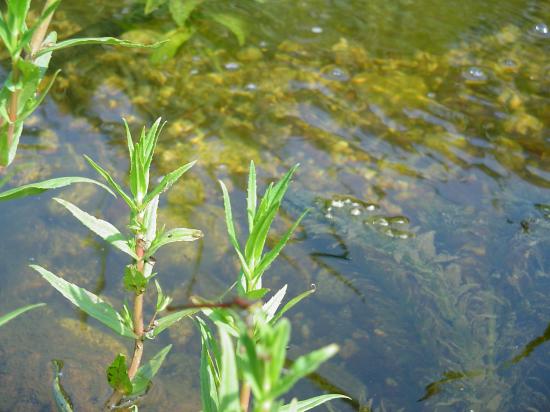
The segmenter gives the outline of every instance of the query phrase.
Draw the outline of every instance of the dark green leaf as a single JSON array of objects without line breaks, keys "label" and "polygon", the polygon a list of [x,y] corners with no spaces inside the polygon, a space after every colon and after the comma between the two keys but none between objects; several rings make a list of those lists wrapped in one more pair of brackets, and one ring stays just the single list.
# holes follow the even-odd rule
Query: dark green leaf
[{"label": "dark green leaf", "polygon": [[146,0],[145,9],[145,14],[149,14],[150,13],[162,5],[167,1],[165,0]]},{"label": "dark green leaf", "polygon": [[30,310],[40,307],[45,306],[45,303],[37,303],[39,304],[34,304],[25,306],[17,309],[6,314],[0,317],[0,326],[2,326],[16,317]]},{"label": "dark green leaf", "polygon": [[107,379],[110,386],[114,389],[121,392],[126,395],[132,394],[133,389],[133,385],[129,378],[128,373],[126,362],[126,357],[122,354],[118,354],[111,365],[107,369]]},{"label": "dark green leaf", "polygon": [[246,38],[246,29],[245,24],[243,20],[236,16],[224,13],[207,13],[208,17],[227,28],[237,39],[240,46],[244,45]]},{"label": "dark green leaf", "polygon": [[10,200],[23,197],[39,194],[47,190],[60,188],[76,183],[91,183],[102,187],[114,196],[113,192],[103,184],[91,179],[80,177],[63,177],[61,178],[55,178],[40,182],[33,183],[17,187],[4,192],[0,193],[0,201]]},{"label": "dark green leaf", "polygon": [[133,330],[127,326],[123,317],[109,304],[94,294],[57,276],[38,265],[30,265],[30,267],[37,271],[48,282],[73,304],[92,317],[96,319],[116,332],[120,335],[131,338],[135,338]]},{"label": "dark green leaf", "polygon": [[149,279],[144,276],[142,272],[137,269],[136,265],[131,264],[126,266],[123,279],[123,283],[126,289],[131,292],[135,293],[137,295],[144,293],[148,283]]},{"label": "dark green leaf", "polygon": [[239,395],[239,385],[234,347],[230,336],[224,328],[218,328],[220,339],[220,344],[222,352],[221,359],[221,377],[219,387],[219,409],[224,412],[240,412]]},{"label": "dark green leaf", "polygon": [[197,240],[203,237],[203,233],[199,230],[195,229],[181,228],[175,228],[161,234],[152,243],[147,252],[145,257],[151,256],[161,247],[168,244],[175,242],[180,242],[182,241],[189,242]]}]

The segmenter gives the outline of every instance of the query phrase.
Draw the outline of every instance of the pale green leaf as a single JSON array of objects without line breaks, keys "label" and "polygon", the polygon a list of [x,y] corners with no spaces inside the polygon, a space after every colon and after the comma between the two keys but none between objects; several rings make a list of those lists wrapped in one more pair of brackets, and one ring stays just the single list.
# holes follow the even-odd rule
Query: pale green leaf
[{"label": "pale green leaf", "polygon": [[283,306],[279,312],[275,314],[275,315],[271,321],[272,324],[276,322],[289,310],[302,300],[311,294],[315,292],[315,288],[313,286],[312,289],[306,291],[293,298]]},{"label": "pale green leaf", "polygon": [[168,345],[161,350],[152,358],[140,367],[139,368],[132,382],[133,387],[132,396],[138,396],[144,394],[147,390],[153,377],[156,375],[161,366],[172,347],[172,345]]},{"label": "pale green leaf", "polygon": [[170,230],[159,235],[159,237],[154,240],[148,250],[145,256],[146,258],[152,255],[161,247],[168,244],[175,242],[180,242],[182,241],[189,242],[197,240],[203,237],[202,231],[196,229],[180,228],[175,228]]},{"label": "pale green leaf", "polygon": [[195,27],[182,27],[168,33],[163,37],[166,39],[151,55],[150,60],[155,64],[161,64],[175,56],[181,46],[191,38],[195,32]]},{"label": "pale green leaf", "polygon": [[75,205],[69,202],[59,198],[55,198],[53,199],[66,208],[84,225],[96,234],[115,247],[137,260],[137,256],[134,250],[130,247],[126,238],[115,226],[108,222],[97,218],[83,211]]},{"label": "pale green leaf", "polygon": [[247,196],[247,210],[249,229],[249,234],[253,233],[254,221],[256,212],[257,202],[257,192],[256,175],[255,166],[253,161],[251,161],[250,164],[248,181]]},{"label": "pale green leaf", "polygon": [[269,321],[274,317],[286,293],[287,285],[285,284],[274,296],[270,298],[271,299],[262,306],[264,313],[265,311],[266,320]]},{"label": "pale green leaf", "polygon": [[[325,403],[330,400],[343,398],[346,399],[351,399],[348,397],[343,395],[337,394],[326,394],[328,395],[323,395],[315,397],[305,400],[297,402],[296,407],[296,411],[301,412],[305,412]],[[291,412],[291,405],[285,405],[279,409],[279,412]]]},{"label": "pale green leaf", "polygon": [[216,344],[213,338],[210,330],[202,319],[196,318],[201,332],[201,353],[200,376],[201,400],[203,412],[219,412],[219,407],[217,385],[216,379],[218,375],[214,361],[210,352]]},{"label": "pale green leaf", "polygon": [[76,183],[90,183],[98,185],[106,190],[114,196],[114,193],[106,186],[94,180],[82,177],[63,177],[61,178],[54,178],[40,182],[32,183],[14,188],[1,193],[0,194],[0,201],[10,200],[39,194],[47,190],[60,188]]},{"label": "pale green leaf", "polygon": [[186,317],[189,317],[200,310],[195,308],[189,308],[191,309],[186,309],[176,312],[170,314],[158,319],[158,323],[153,332],[153,336],[157,336],[163,331],[175,323]]},{"label": "pale green leaf", "polygon": [[146,205],[153,199],[157,196],[167,191],[178,179],[196,163],[196,161],[192,161],[169,173],[163,177],[161,181],[144,199],[143,204]]},{"label": "pale green leaf", "polygon": [[222,353],[221,358],[221,380],[219,386],[219,410],[225,412],[240,412],[239,395],[239,384],[234,346],[231,337],[224,328],[218,328],[220,339],[220,344]]},{"label": "pale green leaf", "polygon": [[101,37],[99,38],[83,38],[71,39],[59,42],[49,47],[45,47],[38,51],[36,55],[39,56],[43,54],[74,46],[89,45],[108,45],[135,48],[158,48],[162,43],[156,43],[148,45],[125,40],[123,40],[111,37]]},{"label": "pale green leaf", "polygon": [[88,162],[107,182],[124,200],[129,206],[132,210],[136,210],[136,206],[134,202],[124,191],[116,181],[112,178],[108,172],[96,163],[88,156],[84,155],[85,158]]},{"label": "pale green leaf", "polygon": [[68,394],[65,390],[61,383],[62,370],[64,365],[62,360],[53,359],[52,362],[54,374],[53,384],[52,386],[54,398],[57,408],[57,412],[72,412],[74,411],[72,402]]},{"label": "pale green leaf", "polygon": [[284,377],[280,379],[272,389],[269,396],[274,399],[284,395],[292,388],[297,381],[313,372],[324,362],[338,352],[338,345],[332,344],[300,357],[296,359]]},{"label": "pale green leaf", "polygon": [[109,304],[94,294],[57,276],[38,265],[30,265],[30,267],[37,271],[43,278],[73,304],[92,317],[96,319],[122,336],[131,338],[135,338],[133,330],[127,326],[123,317]]},{"label": "pale green leaf", "polygon": [[145,9],[144,11],[146,15],[150,13],[162,5],[167,1],[165,0],[146,0]]},{"label": "pale green leaf", "polygon": [[40,303],[36,304],[33,304],[22,307],[12,311],[0,317],[0,326],[2,326],[16,317],[30,310],[40,307],[45,306],[45,303]]}]

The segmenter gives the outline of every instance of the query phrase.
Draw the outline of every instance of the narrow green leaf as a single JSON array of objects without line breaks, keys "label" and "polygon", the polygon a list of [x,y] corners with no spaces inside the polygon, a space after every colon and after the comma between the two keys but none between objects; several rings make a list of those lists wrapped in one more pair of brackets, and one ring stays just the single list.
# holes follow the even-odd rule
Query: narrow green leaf
[{"label": "narrow green leaf", "polygon": [[160,312],[166,309],[173,299],[170,297],[164,294],[160,285],[158,281],[155,278],[155,284],[157,291],[157,295],[156,312]]},{"label": "narrow green leaf", "polygon": [[283,319],[273,327],[273,331],[272,340],[269,345],[271,358],[268,364],[269,369],[268,373],[270,381],[269,386],[271,387],[279,381],[281,372],[283,368],[286,358],[286,354],[288,343],[290,339],[291,326],[288,319]]},{"label": "narrow green leaf", "polygon": [[199,239],[203,237],[202,231],[196,229],[180,228],[175,228],[163,233],[157,238],[153,241],[151,245],[147,251],[145,256],[146,258],[151,256],[161,247],[170,243],[183,241],[188,242],[194,241]]},{"label": "narrow green leaf", "polygon": [[225,214],[226,224],[229,237],[232,244],[237,254],[242,266],[244,272],[247,278],[247,279],[251,280],[252,274],[244,257],[242,254],[236,235],[233,219],[230,198],[226,187],[224,183],[220,180],[219,182],[222,189],[223,195]]},{"label": "narrow green leaf", "polygon": [[246,41],[247,30],[244,21],[237,16],[225,13],[207,13],[208,17],[225,27],[236,37],[240,46],[244,45]]},{"label": "narrow green leaf", "polygon": [[107,369],[107,379],[110,386],[114,389],[122,392],[123,394],[128,395],[132,393],[133,389],[132,383],[129,378],[125,355],[121,354],[118,354],[111,365]]},{"label": "narrow green leaf", "polygon": [[38,265],[30,265],[30,267],[37,271],[41,276],[73,304],[92,317],[96,319],[122,336],[131,338],[135,338],[133,330],[127,326],[122,316],[109,304],[94,294],[57,276]]},{"label": "narrow green leaf", "polygon": [[51,79],[41,94],[36,97],[31,98],[25,105],[23,110],[19,113],[18,118],[19,121],[25,120],[29,116],[32,114],[43,101],[49,92],[52,86],[61,70],[57,70],[53,75]]},{"label": "narrow green leaf", "polygon": [[60,188],[76,183],[90,183],[98,185],[106,190],[114,196],[113,192],[106,186],[94,180],[81,177],[63,177],[61,178],[54,178],[40,182],[32,183],[14,188],[0,193],[0,201],[11,200],[18,198],[36,195],[48,190]]},{"label": "narrow green leaf", "polygon": [[158,209],[159,197],[155,196],[147,205],[144,212],[143,221],[143,225],[145,228],[145,234],[144,238],[149,246],[155,239],[157,235],[157,213]]},{"label": "narrow green leaf", "polygon": [[74,411],[72,402],[68,394],[65,390],[61,383],[62,370],[64,365],[63,361],[54,359],[52,362],[54,374],[53,385],[52,384],[53,393],[57,409],[58,412],[72,412]]},{"label": "narrow green leaf", "polygon": [[271,321],[272,324],[276,323],[284,314],[302,300],[311,294],[315,292],[315,288],[306,291],[296,296],[284,305],[275,315]]},{"label": "narrow green leaf", "polygon": [[199,311],[199,310],[195,308],[185,309],[168,315],[158,319],[158,323],[153,332],[153,336],[157,336],[163,331],[175,323],[186,317],[188,317]]},{"label": "narrow green leaf", "polygon": [[274,317],[286,293],[287,285],[285,284],[270,300],[263,305],[263,311],[265,312],[266,320],[269,321]]},{"label": "narrow green leaf", "polygon": [[220,344],[222,352],[221,359],[221,379],[219,387],[219,410],[226,412],[240,412],[239,395],[239,384],[234,346],[233,347],[232,339],[225,329],[221,328],[217,328],[220,336]]},{"label": "narrow green leaf", "polygon": [[172,347],[172,345],[168,345],[161,350],[152,358],[140,367],[137,372],[132,382],[133,387],[132,396],[139,396],[145,393],[149,387],[150,383],[153,378],[157,373],[165,359]]},{"label": "narrow green leaf", "polygon": [[262,289],[257,289],[249,291],[245,295],[246,298],[252,300],[258,300],[263,298],[270,290],[271,289],[265,288],[260,288]]},{"label": "narrow green leaf", "polygon": [[137,256],[134,250],[130,247],[126,238],[115,226],[108,222],[97,218],[83,211],[75,205],[69,202],[59,198],[54,198],[54,200],[62,205],[85,226],[112,245],[137,260]]},{"label": "narrow green leaf", "polygon": [[42,48],[36,55],[39,56],[43,54],[74,46],[89,45],[109,45],[136,48],[156,48],[160,46],[160,43],[156,43],[148,45],[110,37],[101,37],[99,38],[83,38],[71,39],[59,42],[51,46]]},{"label": "narrow green leaf", "polygon": [[255,166],[253,161],[251,161],[250,164],[248,181],[247,196],[247,210],[249,229],[249,235],[253,232],[257,203],[257,192],[256,175]]},{"label": "narrow green leaf", "polygon": [[145,9],[145,14],[149,14],[156,9],[162,5],[167,1],[165,0],[146,0]]},{"label": "narrow green leaf", "polygon": [[[337,394],[326,394],[328,395],[323,395],[315,397],[305,400],[297,402],[296,411],[301,412],[305,412],[323,404],[331,400],[336,399],[342,398],[347,399],[351,399],[348,397],[343,395]],[[291,412],[291,405],[286,405],[280,408],[279,412]]]},{"label": "narrow green leaf", "polygon": [[[18,52],[29,46],[31,42],[33,36],[36,31],[42,24],[46,20],[53,14],[60,4],[61,0],[56,0],[51,2],[49,6],[44,11],[29,29],[24,32],[18,45],[16,52]],[[44,44],[48,44],[46,41]]]},{"label": "narrow green leaf", "polygon": [[338,345],[332,344],[312,352],[306,355],[302,356],[295,360],[287,374],[281,379],[277,383],[272,389],[269,396],[272,398],[277,398],[287,393],[294,385],[298,380],[313,372],[324,362],[338,352]]},{"label": "narrow green leaf", "polygon": [[39,307],[45,306],[45,303],[37,303],[39,304],[34,304],[25,306],[17,309],[6,314],[0,317],[0,326],[2,326],[16,317],[26,312]]},{"label": "narrow green leaf", "polygon": [[125,193],[117,182],[111,177],[109,173],[96,163],[88,156],[84,155],[85,158],[88,162],[107,182],[124,200],[129,206],[131,210],[135,210],[136,206],[133,200]]},{"label": "narrow green leaf", "polygon": [[294,232],[308,212],[309,211],[305,211],[296,221],[293,225],[283,236],[279,241],[275,247],[263,256],[254,274],[257,277],[261,277],[265,271],[269,268],[272,263],[278,256]]},{"label": "narrow green leaf", "polygon": [[210,353],[210,348],[215,344],[210,330],[201,318],[196,318],[201,332],[201,353],[200,376],[201,400],[203,412],[219,412],[218,404],[219,406],[216,379],[217,373],[215,365]]},{"label": "narrow green leaf", "polygon": [[185,25],[192,12],[205,0],[169,0],[169,9],[172,17],[176,24],[181,27]]},{"label": "narrow green leaf", "polygon": [[163,177],[161,181],[144,199],[143,204],[146,205],[155,197],[167,191],[178,179],[196,163],[196,161],[192,161],[169,173]]}]

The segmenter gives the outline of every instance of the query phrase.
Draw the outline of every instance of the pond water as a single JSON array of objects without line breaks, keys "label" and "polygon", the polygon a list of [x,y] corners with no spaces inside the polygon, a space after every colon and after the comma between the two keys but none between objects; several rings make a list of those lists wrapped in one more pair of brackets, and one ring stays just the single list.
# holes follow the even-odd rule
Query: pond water
[{"label": "pond water", "polygon": [[[200,228],[206,235],[201,242],[168,247],[157,256],[159,277],[178,302],[186,302],[190,295],[215,296],[234,279],[237,268],[225,231],[218,179],[223,179],[231,191],[242,235],[245,227],[244,201],[248,161],[255,160],[262,188],[297,162],[301,165],[284,204],[272,241],[307,207],[312,210],[266,279],[268,288],[288,283],[291,296],[316,285],[316,293],[289,314],[293,327],[290,358],[334,341],[342,347],[339,354],[292,392],[299,397],[337,390],[353,398],[318,408],[333,411],[539,411],[550,410],[550,304],[550,34],[550,3],[542,0],[435,1],[431,0],[269,0],[265,2],[205,0],[194,22],[197,31],[173,57],[141,51],[95,47],[57,54],[52,65],[62,71],[48,99],[26,127],[9,186],[60,175],[94,176],[81,156],[87,153],[123,181],[128,166],[121,117],[126,117],[134,130],[162,115],[168,122],[159,143],[153,179],[194,158],[199,162],[161,203],[161,220],[167,225]],[[3,227],[1,311],[41,300],[49,304],[0,329],[0,411],[52,411],[50,359],[65,360],[63,382],[78,411],[96,411],[109,394],[103,371],[117,353],[131,347],[74,309],[26,266],[34,261],[120,305],[124,298],[120,285],[126,258],[92,235],[52,201],[48,195],[0,204],[0,223]],[[164,8],[144,18],[140,2],[104,2],[64,1],[56,17],[56,28],[62,36],[115,35],[135,39],[157,39],[176,27]],[[199,338],[191,322],[184,322],[146,348],[150,355],[169,342],[175,345],[142,408],[147,411],[199,411],[198,367]],[[123,227],[126,206],[93,188],[78,186],[55,194]],[[209,12],[230,14],[241,19],[245,28],[243,45],[224,27],[205,17]]]}]

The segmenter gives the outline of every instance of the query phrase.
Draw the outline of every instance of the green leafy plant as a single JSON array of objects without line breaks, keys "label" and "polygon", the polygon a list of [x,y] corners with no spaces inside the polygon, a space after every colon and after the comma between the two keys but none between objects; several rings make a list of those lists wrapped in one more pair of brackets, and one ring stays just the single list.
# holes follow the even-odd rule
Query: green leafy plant
[{"label": "green leafy plant", "polygon": [[33,309],[44,306],[46,304],[42,303],[37,303],[39,304],[33,304],[22,307],[12,311],[2,316],[0,316],[0,326],[4,325],[13,319],[22,314]]},{"label": "green leafy plant", "polygon": [[[290,337],[290,322],[281,316],[314,290],[309,290],[297,296],[281,307],[286,291],[286,284],[264,304],[247,305],[239,299],[235,303],[247,310],[244,321],[235,310],[225,305],[210,305],[201,310],[218,329],[219,340],[215,339],[212,329],[206,321],[197,318],[202,340],[201,365],[201,396],[203,412],[247,412],[252,398],[252,411],[257,412],[278,412],[307,411],[330,400],[345,397],[337,394],[330,394],[299,401],[295,400],[285,405],[281,398],[288,393],[298,380],[313,372],[325,361],[335,354],[339,348],[335,345],[329,345],[295,360],[289,369],[283,370],[287,361],[286,352]],[[242,267],[236,283],[240,295],[248,299],[261,299],[269,290],[262,287],[262,277],[280,253],[307,212],[304,212],[268,253],[264,253],[267,236],[297,166],[293,167],[279,182],[269,185],[258,203],[255,165],[251,161],[249,173],[247,196],[247,212],[249,235],[243,251],[237,238],[228,191],[225,185],[221,182],[224,200],[226,221],[229,237]]]},{"label": "green leafy plant", "polygon": [[[149,14],[158,9],[162,8],[168,11],[176,27],[162,35],[167,42],[152,54],[152,59],[156,62],[161,62],[174,56],[180,47],[192,37],[199,29],[203,22],[213,22],[225,28],[234,35],[240,46],[245,45],[247,34],[247,29],[245,21],[237,15],[227,10],[219,9],[219,3],[209,0],[146,0],[144,10],[145,14]],[[260,4],[265,0],[253,0]]]},{"label": "green leafy plant", "polygon": [[152,47],[110,37],[70,39],[58,42],[56,32],[48,32],[48,27],[53,14],[59,5],[61,0],[48,0],[40,16],[31,24],[27,23],[31,0],[6,0],[7,6],[5,12],[0,13],[0,38],[6,49],[11,61],[11,69],[0,91],[0,167],[5,167],[11,164],[15,157],[23,127],[24,122],[36,109],[44,99],[56,78],[58,72],[54,73],[49,80],[45,79],[52,52],[69,47],[88,44],[99,44],[116,45],[128,47]]},{"label": "green leafy plant", "polygon": [[72,303],[86,313],[114,331],[119,335],[134,341],[134,347],[129,366],[125,354],[118,354],[111,365],[107,368],[107,381],[113,389],[113,393],[106,404],[106,408],[112,408],[122,403],[126,404],[145,393],[152,378],[158,370],[170,348],[166,347],[148,362],[142,365],[145,339],[152,339],[179,320],[194,313],[198,309],[188,308],[159,318],[159,314],[166,309],[171,299],[163,293],[159,282],[155,279],[157,302],[148,322],[144,322],[144,296],[152,279],[157,275],[152,272],[154,262],[153,253],[166,244],[184,241],[194,241],[202,237],[202,232],[196,229],[178,228],[167,231],[163,228],[157,228],[157,211],[160,195],[170,188],[183,174],[193,166],[194,162],[189,163],[166,175],[156,187],[150,188],[149,175],[155,147],[163,125],[159,118],[149,130],[143,129],[138,141],[134,143],[129,129],[126,123],[126,134],[130,160],[129,180],[130,184],[130,192],[125,191],[111,176],[108,172],[90,158],[86,157],[91,166],[104,178],[111,189],[125,201],[129,208],[129,226],[130,234],[124,234],[108,222],[90,215],[75,205],[65,200],[55,199],[85,226],[116,248],[130,256],[132,260],[121,277],[125,288],[133,297],[132,313],[125,303],[119,312],[109,303],[98,296],[76,285],[69,282],[38,265],[31,266],[51,285]]}]

